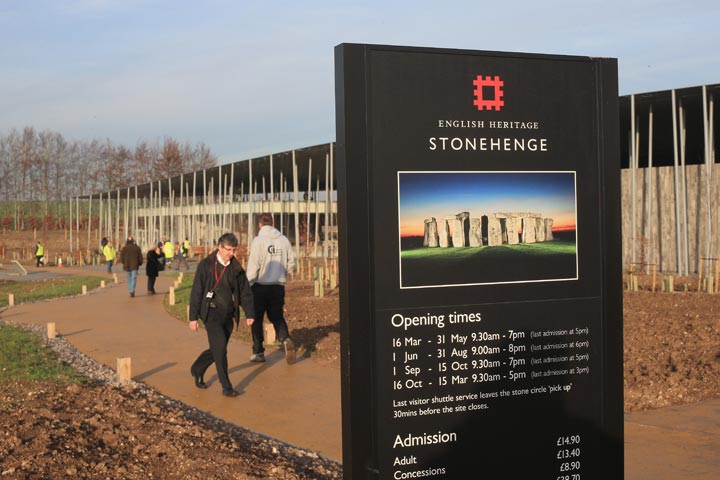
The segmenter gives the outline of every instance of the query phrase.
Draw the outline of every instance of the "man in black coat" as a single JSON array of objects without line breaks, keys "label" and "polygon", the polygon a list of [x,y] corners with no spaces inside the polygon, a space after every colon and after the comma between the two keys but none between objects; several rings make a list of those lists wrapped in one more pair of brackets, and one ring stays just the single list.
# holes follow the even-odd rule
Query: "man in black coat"
[{"label": "man in black coat", "polygon": [[199,329],[198,319],[203,320],[208,338],[209,348],[201,353],[191,367],[191,372],[197,388],[206,388],[203,378],[205,372],[211,364],[215,363],[219,380],[223,389],[223,395],[233,397],[239,394],[230,382],[228,375],[227,345],[235,322],[239,322],[239,309],[241,305],[245,313],[247,325],[252,325],[254,321],[253,296],[244,270],[234,255],[238,244],[237,237],[229,232],[220,237],[217,249],[199,263],[195,275],[190,297],[189,328],[195,332]]}]

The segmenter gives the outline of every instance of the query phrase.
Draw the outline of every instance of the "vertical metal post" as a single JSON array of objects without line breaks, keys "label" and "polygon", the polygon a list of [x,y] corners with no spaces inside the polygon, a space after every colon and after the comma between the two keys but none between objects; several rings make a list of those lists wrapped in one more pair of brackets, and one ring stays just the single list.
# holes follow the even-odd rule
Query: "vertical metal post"
[{"label": "vertical metal post", "polygon": [[[126,237],[130,235],[131,232],[129,227],[130,215],[129,211],[130,201],[130,189],[128,186],[126,193],[125,215],[124,222],[124,232]],[[135,234],[135,232],[132,232],[133,237]],[[140,241],[137,239],[136,237],[136,241]]]},{"label": "vertical metal post", "polygon": [[705,257],[710,259],[711,243],[711,179],[712,165],[710,156],[710,137],[707,98],[707,88],[704,84],[702,88],[703,100],[703,120],[704,142],[704,150],[706,190],[706,252]]},{"label": "vertical metal post", "polygon": [[310,200],[312,167],[312,158],[309,158],[308,175],[308,183],[306,193],[307,198],[306,199],[306,256],[310,255],[309,254],[310,236]]},{"label": "vertical metal post", "polygon": [[159,240],[155,236],[155,227],[154,204],[154,195],[153,182],[150,182],[149,206],[148,207],[149,220],[146,226],[146,230],[148,230],[148,238],[152,238],[154,244]]},{"label": "vertical metal post", "polygon": [[234,195],[235,191],[234,188],[234,161],[231,165],[230,179],[230,183],[229,185],[230,189],[229,193],[230,197],[229,199],[230,205],[230,213],[231,217],[230,226],[230,230],[234,231],[236,230],[240,230],[239,226],[235,228],[234,216],[233,214],[235,206],[235,202]]},{"label": "vertical metal post", "polygon": [[164,240],[165,234],[165,222],[163,213],[162,208],[162,187],[161,180],[158,180],[157,193],[158,191],[158,204],[157,209],[158,215],[159,231],[159,235],[160,239]]},{"label": "vertical metal post", "polygon": [[173,189],[170,176],[168,178],[168,209],[167,216],[169,224],[168,226],[169,234],[168,240],[173,242],[174,238],[174,204]]},{"label": "vertical metal post", "polygon": [[650,249],[652,253],[649,258],[650,262],[648,263],[656,263],[655,247],[656,241],[656,236],[660,233],[658,228],[658,234],[654,234],[653,226],[653,178],[654,174],[653,167],[653,110],[650,104],[648,118],[648,167],[647,167],[649,176],[647,197],[648,233],[649,236],[652,240]]},{"label": "vertical metal post", "polygon": [[87,248],[90,249],[91,240],[92,220],[92,204],[93,196],[91,193],[89,201],[88,214],[88,223],[87,244]]},{"label": "vertical metal post", "polygon": [[315,203],[315,240],[313,257],[317,257],[318,253],[319,233],[320,218],[319,217],[319,198],[320,178],[319,173],[316,178]]},{"label": "vertical metal post", "polygon": [[285,194],[284,185],[285,185],[283,172],[281,169],[280,174],[280,204],[281,208],[280,209],[280,231],[284,232],[284,221],[285,207],[285,203],[284,192]]},{"label": "vertical metal post", "polygon": [[77,196],[76,199],[76,241],[77,243],[76,248],[79,252],[80,248],[80,217],[79,196]]},{"label": "vertical metal post", "polygon": [[681,276],[683,271],[682,265],[680,229],[680,207],[679,202],[680,190],[678,180],[678,150],[677,127],[676,93],[674,89],[671,91],[672,105],[673,141],[674,153],[674,162],[673,166],[674,172],[675,216],[675,224],[677,259],[677,271]]},{"label": "vertical metal post", "polygon": [[[222,165],[218,165],[218,174],[217,195],[217,199],[215,209],[215,213],[221,215],[216,219],[218,220],[216,224],[219,229],[223,229],[224,227],[222,220],[223,207],[219,202],[224,202],[223,181],[222,169]],[[213,236],[220,238],[217,234]]]},{"label": "vertical metal post", "polygon": [[635,99],[634,95],[631,95],[631,122],[630,145],[630,157],[629,161],[630,165],[631,185],[630,199],[631,207],[631,260],[633,264],[636,263],[636,239],[637,235],[636,228],[636,189],[635,180],[637,168],[636,163],[636,129],[635,106]]},{"label": "vertical metal post", "polygon": [[73,234],[72,229],[73,215],[72,202],[72,198],[70,195],[69,202],[69,220],[68,224],[69,228],[69,250],[71,255],[72,255],[73,247]]},{"label": "vertical metal post", "polygon": [[[136,184],[134,188],[133,219],[133,226],[134,226],[133,230],[136,235],[139,230],[139,221],[138,217],[139,213],[138,208],[138,187]],[[143,236],[143,245],[148,245],[147,236],[146,230]]]},{"label": "vertical metal post", "polygon": [[204,224],[205,230],[203,235],[205,243],[206,250],[209,251],[210,245],[210,240],[208,234],[207,228],[208,222],[207,211],[208,205],[207,196],[206,169],[203,169],[203,203],[202,207],[203,215],[201,215]]},{"label": "vertical metal post", "polygon": [[99,244],[99,242],[100,238],[103,231],[103,217],[104,213],[103,198],[103,193],[99,193],[99,221],[97,234],[98,238],[97,239]]},{"label": "vertical metal post", "polygon": [[180,200],[179,204],[178,225],[178,231],[177,240],[182,242],[185,237],[185,211],[183,203],[184,198],[185,200],[184,191],[184,176],[182,173],[180,176]]},{"label": "vertical metal post", "polygon": [[120,215],[120,189],[118,188],[116,192],[116,206],[115,225],[115,229],[116,245],[120,245],[121,238],[119,233]]},{"label": "vertical metal post", "polygon": [[193,173],[193,196],[192,202],[193,206],[192,210],[190,234],[191,234],[191,240],[193,245],[199,245],[199,236],[197,231],[197,227],[196,194],[196,184],[197,176],[195,170]]},{"label": "vertical metal post", "polygon": [[299,193],[298,174],[298,170],[296,160],[296,153],[294,149],[292,152],[293,179],[294,201],[294,221],[296,256],[299,262],[300,254],[300,245],[299,222]]},{"label": "vertical metal post", "polygon": [[328,255],[328,250],[329,246],[328,242],[329,226],[329,203],[330,199],[329,190],[329,185],[330,163],[329,154],[326,154],[326,161],[325,184],[325,209],[324,222],[323,251],[323,258],[326,259]]},{"label": "vertical metal post", "polygon": [[334,151],[333,144],[332,141],[329,145],[330,155],[330,164],[329,183],[329,200],[330,230],[332,230],[330,247],[332,249],[330,257],[334,259],[337,255],[335,245],[336,235],[334,233],[336,229],[334,213],[334,204],[333,200],[334,184]]},{"label": "vertical metal post", "polygon": [[683,246],[685,275],[689,275],[690,271],[688,229],[687,181],[686,178],[686,114],[682,102],[679,102],[680,122],[680,140],[681,180],[682,221],[684,245]]},{"label": "vertical metal post", "polygon": [[252,163],[252,159],[248,160],[249,164],[249,189],[248,220],[248,224],[247,241],[248,253],[253,237],[254,239],[254,231],[253,210],[254,206],[253,189],[253,180]]}]

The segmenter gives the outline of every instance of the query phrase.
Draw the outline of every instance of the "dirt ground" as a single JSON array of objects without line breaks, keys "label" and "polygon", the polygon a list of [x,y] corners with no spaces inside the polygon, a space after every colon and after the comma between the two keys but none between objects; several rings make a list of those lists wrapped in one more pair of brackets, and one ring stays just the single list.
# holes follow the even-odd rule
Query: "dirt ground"
[{"label": "dirt ground", "polygon": [[[340,466],[328,461],[284,450],[281,444],[268,445],[267,440],[183,406],[154,392],[149,394],[102,385],[68,386],[23,382],[3,386],[0,397],[0,475],[4,478],[61,478],[68,476],[83,478],[189,478],[264,478],[305,479],[340,478]],[[689,292],[674,293],[640,291],[624,293],[624,363],[625,413],[720,398],[720,294]],[[337,290],[328,292],[324,298],[313,297],[311,282],[293,282],[287,290],[287,316],[294,339],[313,360],[339,367],[340,352]],[[690,291],[697,279],[676,279],[676,286],[688,284]]]}]

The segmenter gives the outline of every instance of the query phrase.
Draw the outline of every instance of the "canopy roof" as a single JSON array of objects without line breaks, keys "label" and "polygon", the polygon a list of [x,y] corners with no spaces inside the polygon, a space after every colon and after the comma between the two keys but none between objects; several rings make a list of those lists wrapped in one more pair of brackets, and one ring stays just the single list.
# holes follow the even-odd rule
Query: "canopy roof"
[{"label": "canopy roof", "polygon": [[[652,166],[670,166],[674,164],[674,151],[672,107],[672,90],[634,94],[635,103],[636,127],[640,135],[639,154],[639,167],[648,167],[649,112],[652,108],[652,125]],[[704,163],[705,148],[704,139],[703,104],[703,86],[675,89],[677,108],[684,109],[686,136],[685,164],[697,164]],[[631,100],[633,94],[619,97],[620,122],[621,160],[622,168],[629,168],[631,118]],[[717,126],[720,98],[720,84],[705,85],[708,101],[713,97],[714,121]],[[715,126],[713,136],[716,147],[720,142],[720,130]],[[680,156],[680,139],[678,135],[678,163]],[[676,120],[679,131],[681,124],[679,116]]]}]

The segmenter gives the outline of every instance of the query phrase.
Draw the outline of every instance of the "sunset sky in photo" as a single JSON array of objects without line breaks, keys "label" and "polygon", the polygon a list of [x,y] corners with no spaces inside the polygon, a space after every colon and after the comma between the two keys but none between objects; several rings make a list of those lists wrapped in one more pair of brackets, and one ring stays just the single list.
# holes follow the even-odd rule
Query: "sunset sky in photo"
[{"label": "sunset sky in photo", "polygon": [[399,175],[400,236],[424,236],[424,220],[433,217],[439,222],[447,216],[453,216],[461,212],[469,212],[471,219],[500,212],[533,212],[554,220],[553,231],[575,230],[576,223],[575,202],[575,172],[524,172],[520,173],[502,172],[406,172]]}]

